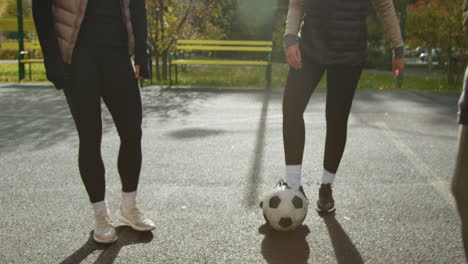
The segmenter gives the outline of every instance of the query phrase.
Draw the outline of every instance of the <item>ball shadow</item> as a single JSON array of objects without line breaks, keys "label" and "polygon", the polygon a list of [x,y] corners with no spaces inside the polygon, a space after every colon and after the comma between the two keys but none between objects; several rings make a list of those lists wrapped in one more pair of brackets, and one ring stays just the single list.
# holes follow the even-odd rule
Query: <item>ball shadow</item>
[{"label": "ball shadow", "polygon": [[306,238],[310,231],[307,225],[303,225],[291,232],[279,232],[275,230],[268,224],[263,224],[257,231],[265,236],[261,244],[261,252],[263,257],[268,263],[283,264],[303,264],[307,263],[310,255],[310,248]]}]

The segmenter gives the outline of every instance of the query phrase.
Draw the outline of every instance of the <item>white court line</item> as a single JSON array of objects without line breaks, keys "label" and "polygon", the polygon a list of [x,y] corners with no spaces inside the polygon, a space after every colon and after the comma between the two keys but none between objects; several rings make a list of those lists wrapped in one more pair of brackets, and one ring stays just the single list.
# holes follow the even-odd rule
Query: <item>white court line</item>
[{"label": "white court line", "polygon": [[450,189],[450,185],[443,181],[434,173],[432,169],[427,166],[422,159],[403,142],[396,133],[391,130],[385,123],[381,122],[377,122],[376,124],[383,132],[388,138],[392,140],[394,144],[404,155],[419,173],[421,175],[425,177],[427,181],[453,208],[456,208],[456,205]]}]

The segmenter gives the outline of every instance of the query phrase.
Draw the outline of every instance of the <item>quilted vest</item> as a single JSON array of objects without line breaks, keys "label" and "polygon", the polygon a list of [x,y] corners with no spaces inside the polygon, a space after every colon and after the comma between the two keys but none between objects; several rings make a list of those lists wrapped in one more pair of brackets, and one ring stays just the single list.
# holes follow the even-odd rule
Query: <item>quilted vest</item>
[{"label": "quilted vest", "polygon": [[[52,12],[54,17],[54,25],[60,50],[63,59],[65,63],[71,64],[73,51],[79,34],[81,24],[84,18],[88,1],[89,0],[54,0],[52,8]],[[130,4],[130,0],[120,0],[123,20],[128,36],[128,51],[130,56],[134,55],[135,45],[135,41],[131,19],[129,6]],[[97,0],[90,0],[93,1]]]},{"label": "quilted vest", "polygon": [[368,13],[369,0],[305,0],[305,13],[304,22],[301,29],[301,48],[305,57],[319,64],[343,64],[360,65],[364,63],[366,58],[367,38],[367,27],[366,20]]}]

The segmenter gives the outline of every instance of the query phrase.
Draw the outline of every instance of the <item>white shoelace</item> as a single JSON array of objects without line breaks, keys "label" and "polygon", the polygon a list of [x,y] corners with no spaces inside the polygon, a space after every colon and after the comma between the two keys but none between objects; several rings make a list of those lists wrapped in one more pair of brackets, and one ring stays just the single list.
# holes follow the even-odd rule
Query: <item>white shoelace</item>
[{"label": "white shoelace", "polygon": [[108,227],[112,227],[112,221],[108,214],[107,214],[103,216],[98,216],[96,220],[96,227],[100,229],[102,229]]}]

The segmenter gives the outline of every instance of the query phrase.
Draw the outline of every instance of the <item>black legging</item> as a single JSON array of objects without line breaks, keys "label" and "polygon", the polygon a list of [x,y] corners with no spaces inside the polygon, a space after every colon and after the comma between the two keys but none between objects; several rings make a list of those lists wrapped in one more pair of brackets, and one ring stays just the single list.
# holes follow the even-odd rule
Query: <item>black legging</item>
[{"label": "black legging", "polygon": [[354,95],[362,70],[362,66],[344,65],[321,65],[315,64],[303,59],[303,65],[300,70],[290,69],[289,72],[283,99],[283,135],[285,155],[287,165],[297,165],[302,164],[305,138],[305,128],[303,114],[313,92],[320,81],[326,70],[327,74],[327,84],[326,117],[327,128],[325,148],[324,168],[331,173],[336,173],[343,154],[346,142],[347,130],[347,123]]},{"label": "black legging", "polygon": [[142,160],[141,141],[142,105],[138,82],[133,75],[134,70],[126,47],[92,47],[78,44],[74,51],[72,64],[68,66],[69,77],[64,91],[78,132],[80,142],[79,147],[79,167],[81,176],[90,199],[92,203],[104,200],[105,194],[105,171],[101,155],[102,119],[101,102],[102,98],[113,118],[121,141],[118,159],[118,168],[124,192],[131,192],[137,189]]}]

